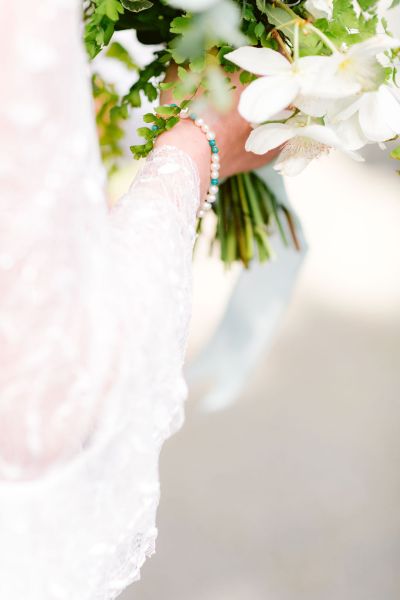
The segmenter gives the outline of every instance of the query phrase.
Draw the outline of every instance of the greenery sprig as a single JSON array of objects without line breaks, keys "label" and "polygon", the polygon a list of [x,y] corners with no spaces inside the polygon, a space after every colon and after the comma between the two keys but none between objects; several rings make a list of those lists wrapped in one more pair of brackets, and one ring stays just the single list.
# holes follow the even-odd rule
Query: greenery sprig
[{"label": "greenery sprig", "polygon": [[[112,86],[97,75],[93,76],[93,90],[97,107],[97,121],[103,156],[110,167],[121,155],[120,143],[124,132],[123,121],[128,118],[133,110],[141,106],[143,97],[154,103],[162,90],[170,90],[177,106],[161,105],[143,116],[144,125],[137,130],[144,142],[130,147],[135,159],[145,158],[153,148],[156,137],[177,124],[180,110],[188,106],[197,89],[201,87],[207,100],[220,110],[228,107],[232,86],[229,76],[239,68],[224,58],[235,46],[247,44],[279,51],[291,61],[294,51],[300,56],[329,55],[333,49],[358,43],[373,36],[378,27],[377,0],[358,0],[358,11],[354,0],[333,0],[333,18],[315,18],[310,15],[304,0],[289,5],[280,0],[220,0],[205,11],[191,13],[171,5],[165,0],[84,0],[85,42],[89,56],[93,58],[102,52],[124,64],[133,73],[133,82],[127,93],[120,97]],[[219,245],[222,260],[227,264],[239,259],[247,268],[255,256],[261,261],[270,259],[272,254],[269,241],[271,231],[278,231],[285,242],[298,246],[293,218],[255,174],[242,174],[226,181],[221,187],[215,209],[217,220],[215,239]],[[118,30],[133,30],[141,42],[148,44],[163,44],[163,49],[155,53],[152,61],[140,69],[125,47],[113,38]],[[178,79],[173,82],[163,82],[170,62],[178,63]],[[245,71],[240,74],[241,83],[250,83],[255,76]],[[391,153],[393,158],[400,159],[400,146]],[[221,34],[221,22],[224,26]]]}]

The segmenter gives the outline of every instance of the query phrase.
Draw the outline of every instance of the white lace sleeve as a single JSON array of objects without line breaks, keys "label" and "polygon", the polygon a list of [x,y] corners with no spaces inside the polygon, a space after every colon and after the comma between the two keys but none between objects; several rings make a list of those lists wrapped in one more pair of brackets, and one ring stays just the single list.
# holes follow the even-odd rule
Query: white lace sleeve
[{"label": "white lace sleeve", "polygon": [[180,423],[186,390],[181,374],[190,309],[191,259],[198,194],[198,172],[188,156],[170,147],[154,152],[127,195],[109,212],[104,195],[104,175],[98,155],[85,57],[80,38],[80,2],[69,0],[0,0],[0,54],[2,58],[0,117],[0,597],[9,600],[111,600],[137,576],[146,555],[152,552],[156,534],[155,513],[158,501],[158,457],[161,444]]}]

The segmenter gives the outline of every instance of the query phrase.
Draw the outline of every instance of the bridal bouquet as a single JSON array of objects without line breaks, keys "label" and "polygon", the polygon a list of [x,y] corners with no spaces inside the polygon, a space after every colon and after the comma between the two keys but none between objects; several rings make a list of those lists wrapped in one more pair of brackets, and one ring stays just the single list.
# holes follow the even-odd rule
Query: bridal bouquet
[{"label": "bridal bouquet", "polygon": [[[86,21],[85,40],[91,58],[102,52],[122,61],[130,69],[137,71],[134,82],[126,95],[119,97],[111,86],[94,75],[94,94],[102,106],[97,115],[105,159],[109,159],[119,153],[118,142],[122,134],[121,121],[140,105],[143,95],[155,102],[161,89],[171,89],[176,104],[156,107],[155,112],[144,115],[145,127],[138,129],[145,143],[130,148],[137,159],[150,153],[157,135],[178,123],[180,111],[197,102],[209,102],[222,111],[229,108],[233,86],[230,75],[240,70],[240,81],[247,86],[241,94],[239,112],[254,127],[246,143],[246,150],[259,154],[281,147],[274,169],[285,175],[296,175],[314,159],[336,148],[357,160],[363,160],[359,152],[366,144],[377,143],[381,145],[400,136],[400,77],[396,74],[400,63],[400,41],[393,38],[387,28],[383,12],[390,6],[379,0],[295,0],[289,4],[278,0],[114,0],[91,0],[84,3]],[[295,229],[291,217],[260,178],[253,174],[243,174],[228,179],[220,188],[219,197],[214,209],[218,216],[216,236],[220,243],[222,259],[228,264],[239,258],[247,267],[257,250],[261,262],[271,257],[268,235],[274,225],[287,242],[282,219],[287,219],[291,236],[296,245]],[[163,44],[148,66],[138,69],[129,53],[113,36],[119,29],[133,29],[142,43]],[[179,65],[177,82],[162,83],[167,69],[172,60]],[[400,159],[400,145],[391,152],[393,158]],[[195,100],[198,88],[205,90],[202,100]]]}]

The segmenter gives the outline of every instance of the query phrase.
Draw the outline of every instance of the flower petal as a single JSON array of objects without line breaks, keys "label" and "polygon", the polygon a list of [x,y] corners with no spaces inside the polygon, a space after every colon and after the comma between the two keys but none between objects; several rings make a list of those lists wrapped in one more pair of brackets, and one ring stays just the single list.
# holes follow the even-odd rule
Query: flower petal
[{"label": "flower petal", "polygon": [[291,117],[292,117],[295,111],[294,107],[293,109],[285,109],[273,115],[270,119],[270,121],[285,121]]},{"label": "flower petal", "polygon": [[348,56],[358,56],[363,59],[364,59],[368,56],[376,57],[377,54],[388,49],[394,49],[400,47],[400,40],[392,37],[386,34],[378,34],[360,43],[351,45],[347,53]]},{"label": "flower petal", "polygon": [[289,71],[291,67],[289,61],[280,54],[280,53],[268,48],[257,48],[249,46],[245,46],[224,55],[224,58],[229,60],[243,69],[258,75],[266,75],[279,73]]},{"label": "flower petal", "polygon": [[328,99],[309,96],[304,95],[300,94],[296,98],[294,102],[295,106],[307,115],[315,117],[320,117],[325,116],[328,111],[330,105],[332,101]]},{"label": "flower petal", "polygon": [[281,174],[285,176],[295,176],[301,173],[312,161],[312,159],[301,155],[297,155],[299,156],[294,156],[280,160],[279,156],[273,168]]},{"label": "flower petal", "polygon": [[337,135],[330,127],[316,124],[311,124],[299,130],[298,135],[310,138],[320,143],[330,147],[341,148],[342,146],[340,139]]},{"label": "flower petal", "polygon": [[312,139],[329,147],[339,149],[355,160],[359,161],[363,161],[364,159],[352,149],[346,146],[345,140],[340,138],[338,134],[331,127],[313,124],[303,128],[301,135]]},{"label": "flower petal", "polygon": [[317,19],[322,18],[327,18],[329,21],[332,17],[333,9],[333,0],[307,0],[304,5],[306,9],[313,17]]},{"label": "flower petal", "polygon": [[381,98],[383,105],[384,109],[384,113],[387,121],[393,129],[395,134],[400,135],[400,97],[397,90],[392,89],[388,86],[382,85],[378,92]]},{"label": "flower petal", "polygon": [[339,121],[331,126],[337,135],[344,147],[350,150],[357,150],[365,146],[368,142],[362,131],[359,121],[358,114],[353,114],[348,120]]},{"label": "flower petal", "polygon": [[351,150],[349,150],[343,147],[341,150],[344,153],[349,157],[353,159],[354,161],[359,162],[365,162],[365,158],[363,156],[356,152]]},{"label": "flower petal", "polygon": [[336,113],[331,116],[332,121],[335,122],[344,121],[350,118],[359,111],[362,101],[362,96],[346,99],[346,101],[340,102],[337,103],[338,109]]},{"label": "flower petal", "polygon": [[382,142],[390,139],[400,132],[400,105],[384,85],[378,91],[365,94],[359,112],[360,125],[365,136],[371,141]]},{"label": "flower petal", "polygon": [[280,146],[293,137],[296,133],[294,129],[283,124],[278,123],[274,124],[269,124],[261,125],[252,131],[247,139],[245,147],[247,151],[250,151],[257,154],[264,154]]},{"label": "flower petal", "polygon": [[319,98],[336,99],[343,98],[358,93],[362,87],[356,78],[346,76],[346,72],[341,69],[341,64],[346,61],[346,55],[337,52],[329,56],[305,57],[300,59],[301,77],[301,94]]},{"label": "flower petal", "polygon": [[261,123],[268,120],[273,116],[285,108],[294,101],[299,90],[299,85],[294,76],[289,72],[287,75],[264,77],[258,79],[254,81],[242,92],[239,104],[239,111],[243,118],[250,122],[257,123]]}]

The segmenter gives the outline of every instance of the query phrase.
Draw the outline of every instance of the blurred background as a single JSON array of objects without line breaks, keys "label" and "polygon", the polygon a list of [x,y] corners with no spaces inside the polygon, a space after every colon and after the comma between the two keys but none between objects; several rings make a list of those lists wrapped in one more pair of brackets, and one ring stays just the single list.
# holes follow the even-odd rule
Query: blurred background
[{"label": "blurred background", "polygon": [[[261,358],[236,402],[222,411],[204,412],[201,401],[204,389],[192,389],[187,405],[187,420],[180,433],[167,442],[161,457],[162,500],[159,511],[159,537],[156,555],[143,567],[142,580],[122,595],[123,600],[398,600],[400,596],[400,281],[400,179],[386,153],[377,151],[362,165],[336,154],[313,163],[300,177],[286,181],[288,193],[302,221],[310,247],[288,307],[271,348]],[[208,262],[208,268],[200,260],[195,269],[195,315],[192,326],[191,353],[195,353],[211,334],[232,284],[233,275],[225,276],[218,263]],[[213,283],[207,286],[207,268]]]},{"label": "blurred background", "polygon": [[[362,165],[337,154],[315,162],[302,175],[286,182],[289,197],[300,217],[310,248],[271,347],[263,353],[236,401],[222,410],[207,413],[202,402],[205,390],[200,384],[192,387],[187,405],[187,418],[183,429],[166,444],[160,459],[162,497],[158,517],[159,535],[156,555],[143,566],[142,580],[123,593],[123,600],[400,600],[400,179],[387,153],[376,150],[366,153],[368,161]],[[225,274],[217,261],[201,258],[195,262],[195,302],[189,353],[191,361],[209,340],[220,318],[238,273]],[[392,16],[392,27],[400,35],[400,8]]]}]

